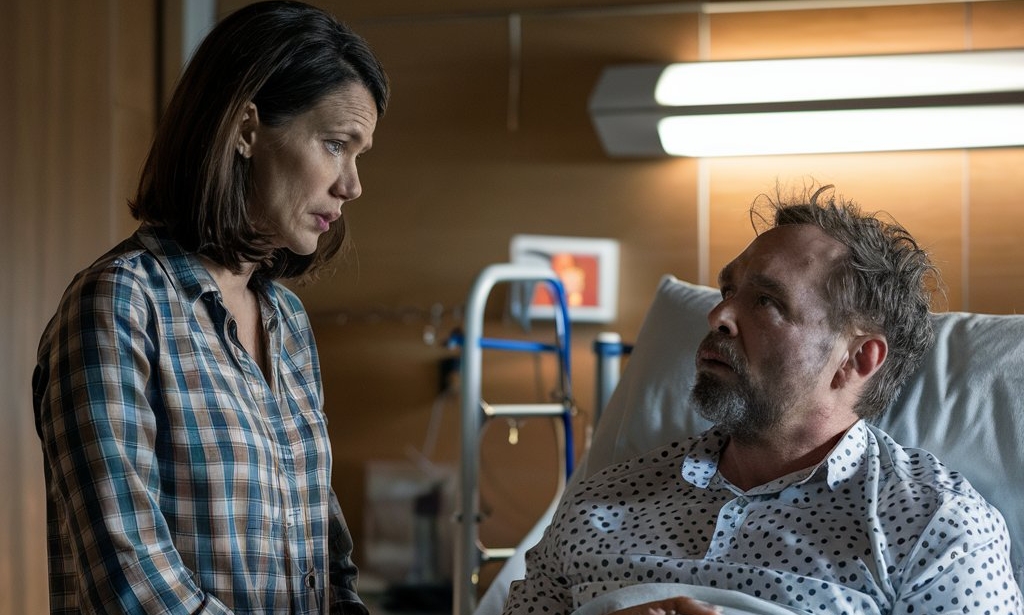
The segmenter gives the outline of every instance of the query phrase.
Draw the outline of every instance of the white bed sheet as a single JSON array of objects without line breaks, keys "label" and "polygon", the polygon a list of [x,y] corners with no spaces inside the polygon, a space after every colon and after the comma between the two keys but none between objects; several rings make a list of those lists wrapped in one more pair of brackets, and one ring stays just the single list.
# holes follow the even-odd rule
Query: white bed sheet
[{"label": "white bed sheet", "polygon": [[678,597],[688,597],[721,607],[723,615],[794,615],[795,611],[755,597],[732,590],[679,583],[643,583],[622,587],[597,596],[574,611],[572,615],[609,615],[615,611],[653,601]]}]

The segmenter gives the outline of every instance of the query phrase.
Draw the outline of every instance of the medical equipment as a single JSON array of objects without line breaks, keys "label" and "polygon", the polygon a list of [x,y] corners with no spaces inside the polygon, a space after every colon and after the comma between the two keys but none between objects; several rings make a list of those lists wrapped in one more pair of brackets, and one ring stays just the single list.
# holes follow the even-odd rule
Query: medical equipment
[{"label": "medical equipment", "polygon": [[[561,448],[564,452],[558,493],[564,488],[565,480],[573,471],[574,456],[572,430],[573,403],[570,362],[570,325],[564,289],[556,273],[547,266],[506,263],[491,265],[479,274],[467,300],[462,345],[461,376],[462,407],[459,499],[453,585],[454,614],[471,615],[476,605],[476,590],[480,564],[486,561],[506,559],[515,555],[515,548],[487,548],[480,544],[478,528],[479,522],[480,431],[485,420],[500,417],[515,419],[530,417],[549,417],[561,420]],[[535,404],[491,404],[484,401],[481,394],[481,370],[484,350],[554,353],[558,358],[561,399],[557,403]],[[531,283],[546,282],[555,300],[555,341],[551,344],[523,340],[484,338],[484,310],[491,291],[499,283]]]}]

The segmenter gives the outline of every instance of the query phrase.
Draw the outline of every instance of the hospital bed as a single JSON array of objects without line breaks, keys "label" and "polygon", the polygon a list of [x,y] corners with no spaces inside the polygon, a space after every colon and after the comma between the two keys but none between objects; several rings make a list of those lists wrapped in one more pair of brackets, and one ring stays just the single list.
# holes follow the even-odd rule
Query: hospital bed
[{"label": "hospital bed", "polygon": [[[937,342],[889,410],[877,423],[900,443],[932,451],[949,466],[959,470],[1003,514],[1012,537],[1012,563],[1018,583],[1024,585],[1024,315],[993,315],[952,312],[933,315]],[[588,476],[606,466],[705,429],[710,425],[689,409],[689,391],[695,377],[694,356],[696,347],[708,330],[707,314],[720,298],[717,289],[691,284],[666,274],[661,281],[617,383],[604,384],[611,393],[595,427],[591,445],[572,478]],[[517,547],[473,610],[456,611],[456,615],[496,615],[501,612],[510,582],[525,575],[524,552],[539,539],[555,508],[555,502]],[[599,378],[614,378],[599,359]],[[619,352],[599,352],[617,362]]]}]

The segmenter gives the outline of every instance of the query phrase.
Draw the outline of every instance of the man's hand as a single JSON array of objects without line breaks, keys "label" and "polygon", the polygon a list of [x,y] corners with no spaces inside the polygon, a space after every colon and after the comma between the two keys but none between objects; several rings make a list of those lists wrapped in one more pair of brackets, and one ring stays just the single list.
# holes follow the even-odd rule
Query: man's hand
[{"label": "man's hand", "polygon": [[683,597],[676,597],[642,604],[616,611],[610,615],[718,615],[722,612],[718,607],[694,599]]}]

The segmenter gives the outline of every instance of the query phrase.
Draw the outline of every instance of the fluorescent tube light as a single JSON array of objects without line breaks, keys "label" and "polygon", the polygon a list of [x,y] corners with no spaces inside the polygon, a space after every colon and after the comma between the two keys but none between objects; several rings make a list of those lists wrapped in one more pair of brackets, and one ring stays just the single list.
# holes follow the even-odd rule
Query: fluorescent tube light
[{"label": "fluorescent tube light", "polygon": [[662,65],[611,66],[605,70],[589,102],[592,119],[606,151],[612,156],[712,156],[1024,146],[1024,50],[986,51],[852,57],[702,62]]},{"label": "fluorescent tube light", "polygon": [[661,74],[655,89],[655,99],[661,106],[681,106],[747,104],[798,101],[868,99],[1020,91],[1024,91],[1024,51],[992,51],[898,55],[683,63],[668,65]]},{"label": "fluorescent tube light", "polygon": [[663,150],[669,155],[697,157],[947,149],[1011,146],[1024,144],[1024,105],[1000,105],[994,106],[911,108],[676,116],[665,117],[658,122],[658,132]]}]

